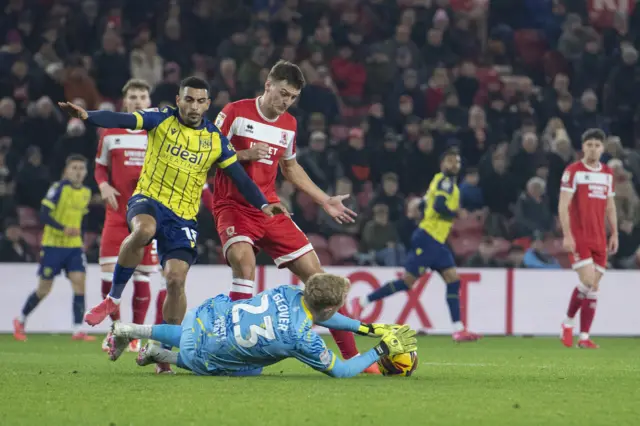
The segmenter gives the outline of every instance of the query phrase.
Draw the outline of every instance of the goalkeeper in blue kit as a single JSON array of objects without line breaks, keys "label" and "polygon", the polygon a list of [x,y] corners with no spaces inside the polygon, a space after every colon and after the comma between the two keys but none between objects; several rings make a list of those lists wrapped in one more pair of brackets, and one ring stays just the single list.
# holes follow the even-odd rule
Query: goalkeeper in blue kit
[{"label": "goalkeeper in blue kit", "polygon": [[[407,326],[376,324],[364,324],[336,313],[344,303],[351,283],[345,278],[323,273],[312,276],[307,282],[304,289],[292,286],[283,286],[263,292],[250,299],[233,302],[228,296],[222,295],[206,300],[203,304],[187,313],[181,325],[145,325],[113,323],[109,355],[114,362],[123,353],[131,339],[147,338],[179,348],[179,352],[173,352],[150,343],[142,349],[136,361],[141,366],[159,362],[167,362],[200,375],[225,376],[248,376],[259,375],[264,367],[292,357],[332,377],[351,377],[360,373],[384,355],[394,355],[417,350],[415,332]],[[382,339],[375,347],[361,355],[345,361],[338,358],[325,344],[323,340],[311,327],[315,324],[338,330],[345,330]]]}]

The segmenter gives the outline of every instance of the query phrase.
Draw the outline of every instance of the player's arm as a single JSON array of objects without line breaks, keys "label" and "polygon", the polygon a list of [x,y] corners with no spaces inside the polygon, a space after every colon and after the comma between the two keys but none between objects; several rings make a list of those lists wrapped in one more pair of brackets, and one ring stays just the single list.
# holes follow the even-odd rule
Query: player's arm
[{"label": "player's arm", "polygon": [[[54,183],[50,188],[41,203],[41,208],[39,214],[39,218],[42,224],[46,225],[58,230],[72,233],[75,232],[68,229],[52,217],[52,211],[55,209],[60,198],[63,186],[61,183]],[[79,230],[77,230],[78,234],[79,236]]]},{"label": "player's arm", "polygon": [[313,182],[306,172],[294,157],[294,158],[280,160],[280,168],[284,177],[294,185],[297,189],[302,191],[309,195],[318,204],[323,205],[330,199],[329,195],[327,194]]},{"label": "player's arm", "polygon": [[117,198],[120,194],[109,182],[109,149],[108,142],[105,138],[105,131],[101,131],[95,163],[94,173],[94,177],[100,191],[102,199],[115,210],[118,208],[118,203]]},{"label": "player's arm", "polygon": [[451,179],[447,177],[443,177],[439,182],[437,186],[436,190],[434,194],[434,201],[433,208],[438,214],[444,218],[449,219],[454,219],[458,216],[457,211],[452,210],[447,206],[447,202],[452,195],[453,191],[453,183]]},{"label": "player's arm", "polygon": [[607,199],[606,212],[606,216],[611,232],[608,249],[613,254],[617,253],[619,243],[617,211],[614,199],[615,193],[611,192]]},{"label": "player's arm", "polygon": [[558,216],[564,238],[563,246],[568,251],[573,251],[575,248],[575,243],[571,231],[569,208],[575,191],[574,173],[569,169],[566,168],[561,179],[561,184],[558,207]]},{"label": "player's arm", "polygon": [[339,313],[335,313],[331,318],[325,321],[316,323],[321,326],[325,327],[329,329],[338,330],[349,331],[360,335],[372,337],[380,337],[386,333],[399,328],[400,326],[396,325],[378,324],[366,324],[351,318],[345,316]]},{"label": "player's arm", "polygon": [[361,355],[345,361],[341,360],[330,350],[326,346],[323,340],[315,333],[311,333],[308,339],[303,340],[297,345],[292,355],[299,360],[315,369],[331,377],[340,378],[353,377],[361,373],[372,364],[377,361],[380,356],[391,355],[413,351],[417,349],[415,335],[415,331],[411,330],[408,326],[404,326],[395,333],[386,333],[378,345]]},{"label": "player's arm", "polygon": [[224,135],[220,134],[221,141],[221,154],[216,163],[218,168],[222,169],[225,174],[229,176],[243,196],[250,204],[260,210],[264,210],[268,205],[268,201],[257,185],[253,182],[239,162],[233,146]]},{"label": "player's arm", "polygon": [[167,108],[161,112],[155,111],[137,111],[133,113],[124,113],[108,111],[87,111],[80,107],[69,102],[60,102],[58,104],[63,111],[67,112],[70,116],[82,119],[88,123],[99,127],[108,128],[122,128],[134,130],[150,130],[155,127],[171,113]]}]

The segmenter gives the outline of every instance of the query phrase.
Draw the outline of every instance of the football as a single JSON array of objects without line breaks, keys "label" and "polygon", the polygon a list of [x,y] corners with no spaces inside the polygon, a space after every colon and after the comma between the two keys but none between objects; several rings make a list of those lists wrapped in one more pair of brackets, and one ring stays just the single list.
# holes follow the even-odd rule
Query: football
[{"label": "football", "polygon": [[380,357],[377,363],[383,376],[410,376],[416,370],[418,363],[417,351],[396,355],[391,357],[387,356]]}]

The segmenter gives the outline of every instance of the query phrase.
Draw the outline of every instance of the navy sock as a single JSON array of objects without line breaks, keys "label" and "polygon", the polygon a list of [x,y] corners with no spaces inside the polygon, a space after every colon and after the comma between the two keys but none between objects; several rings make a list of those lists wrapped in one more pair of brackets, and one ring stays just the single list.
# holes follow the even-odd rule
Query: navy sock
[{"label": "navy sock", "polygon": [[174,347],[180,347],[180,340],[182,332],[182,326],[179,325],[164,324],[160,325],[156,325],[152,326],[152,330],[151,339],[161,342],[163,348],[170,350]]},{"label": "navy sock", "polygon": [[460,286],[460,281],[455,281],[447,284],[447,289],[446,298],[449,309],[450,315],[452,322],[459,322],[461,317],[460,310],[460,298],[459,294]]},{"label": "navy sock", "polygon": [[112,286],[110,291],[109,296],[114,299],[120,299],[128,281],[129,281],[135,271],[135,267],[133,268],[127,268],[120,265],[116,263],[113,275]]},{"label": "navy sock", "polygon": [[402,278],[397,280],[389,282],[373,292],[368,296],[368,301],[373,302],[382,299],[391,295],[397,292],[404,291],[408,290],[408,287]]},{"label": "navy sock", "polygon": [[34,291],[27,299],[23,307],[22,314],[25,318],[35,309],[40,302],[41,300],[38,296],[36,292]]},{"label": "navy sock", "polygon": [[74,324],[78,325],[82,323],[85,309],[85,296],[82,294],[75,294],[73,298],[73,310]]}]

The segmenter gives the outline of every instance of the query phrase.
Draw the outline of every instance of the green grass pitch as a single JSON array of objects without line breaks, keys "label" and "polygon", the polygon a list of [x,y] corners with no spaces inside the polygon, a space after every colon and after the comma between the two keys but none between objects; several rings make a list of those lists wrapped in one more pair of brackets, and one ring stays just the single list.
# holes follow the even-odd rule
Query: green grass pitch
[{"label": "green grass pitch", "polygon": [[[455,344],[447,337],[421,337],[419,341],[419,367],[411,378],[361,376],[351,379],[330,379],[291,359],[271,367],[260,378],[224,378],[196,377],[184,372],[174,376],[155,376],[151,367],[141,368],[135,365],[133,354],[126,354],[114,364],[100,351],[99,343],[71,342],[67,336],[32,335],[27,342],[15,342],[11,336],[3,335],[0,340],[0,424],[5,426],[24,425],[210,425],[214,426],[293,425],[463,425],[467,426],[572,425],[640,425],[640,339],[597,339],[602,349],[591,351],[564,348],[556,338],[486,338],[477,343]],[[359,347],[364,350],[373,345],[374,339],[359,338]]]}]

